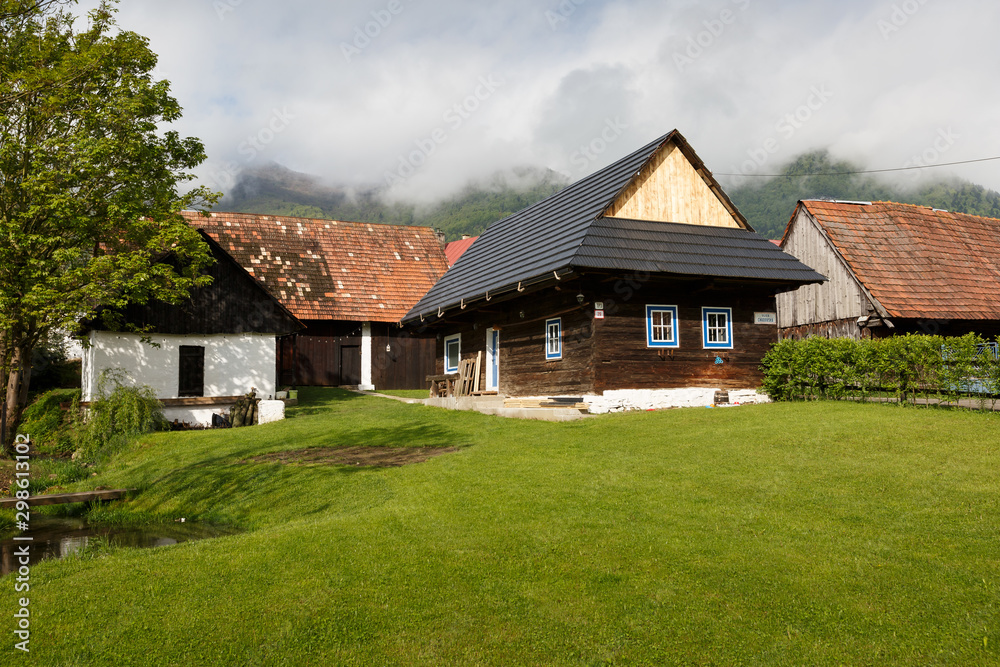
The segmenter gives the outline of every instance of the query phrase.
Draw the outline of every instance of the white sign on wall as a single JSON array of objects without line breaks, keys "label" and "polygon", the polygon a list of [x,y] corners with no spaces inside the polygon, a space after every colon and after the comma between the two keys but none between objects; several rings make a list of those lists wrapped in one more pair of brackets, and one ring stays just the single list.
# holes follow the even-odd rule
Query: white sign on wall
[{"label": "white sign on wall", "polygon": [[754,312],[754,323],[760,325],[777,325],[777,317],[775,312]]}]

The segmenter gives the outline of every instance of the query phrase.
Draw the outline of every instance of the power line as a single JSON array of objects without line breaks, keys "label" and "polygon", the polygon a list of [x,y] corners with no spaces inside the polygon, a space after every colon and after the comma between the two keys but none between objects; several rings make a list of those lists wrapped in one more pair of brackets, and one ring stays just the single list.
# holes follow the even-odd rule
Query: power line
[{"label": "power line", "polygon": [[714,175],[719,176],[766,177],[782,177],[791,178],[816,176],[850,175],[880,173],[925,169],[981,162],[997,160],[1000,160],[1000,156],[928,165],[883,169],[855,171],[829,172],[818,172],[799,174],[755,174],[733,173],[721,173],[715,172]]}]

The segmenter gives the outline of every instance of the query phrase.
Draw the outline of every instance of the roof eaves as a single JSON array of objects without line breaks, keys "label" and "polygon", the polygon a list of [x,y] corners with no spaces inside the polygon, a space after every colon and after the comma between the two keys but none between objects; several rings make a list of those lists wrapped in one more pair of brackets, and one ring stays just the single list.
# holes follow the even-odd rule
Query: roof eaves
[{"label": "roof eaves", "polygon": [[431,316],[441,320],[448,312],[456,309],[463,310],[473,304],[480,302],[489,302],[494,298],[514,292],[534,291],[551,282],[557,282],[572,277],[575,272],[573,268],[568,266],[518,281],[468,297],[461,298],[458,303],[445,306],[432,307],[428,310],[419,309],[419,304],[402,319],[401,323],[418,321],[423,322]]}]

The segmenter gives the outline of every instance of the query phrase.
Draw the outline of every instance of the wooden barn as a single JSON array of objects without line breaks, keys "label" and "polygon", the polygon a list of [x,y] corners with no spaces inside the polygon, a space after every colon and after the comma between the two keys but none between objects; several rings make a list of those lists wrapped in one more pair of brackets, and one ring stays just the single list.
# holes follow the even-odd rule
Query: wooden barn
[{"label": "wooden barn", "polygon": [[129,306],[120,313],[122,322],[143,333],[105,330],[98,322],[91,322],[86,334],[90,344],[83,351],[82,379],[83,401],[95,399],[101,373],[108,369],[121,369],[134,383],[149,385],[164,404],[166,418],[194,424],[211,425],[212,415],[224,413],[238,397],[256,388],[258,396],[265,399],[273,397],[278,385],[277,368],[278,338],[300,331],[304,326],[213,240],[202,232],[216,262],[206,272],[214,278],[211,285],[193,291],[189,300],[177,305],[157,301]]},{"label": "wooden barn", "polygon": [[425,227],[371,224],[236,213],[211,213],[209,217],[188,211],[189,222],[207,232],[293,314],[307,326],[301,333],[282,339],[278,355],[281,385],[355,386],[370,389],[412,389],[427,386],[423,378],[434,369],[434,337],[401,329],[398,322],[448,269],[442,242],[433,229]]},{"label": "wooden barn", "polygon": [[506,396],[598,395],[609,390],[658,389],[688,387],[753,388],[760,382],[759,360],[777,338],[775,293],[825,278],[754,232],[680,133],[674,131],[546,199],[490,226],[406,316],[404,323],[437,334],[437,375],[456,371],[462,359],[481,358],[480,389]]},{"label": "wooden barn", "polygon": [[1000,220],[899,203],[810,200],[798,202],[780,244],[783,249],[830,278],[826,283],[806,286],[778,296],[779,331],[784,338],[810,336],[866,338],[905,333],[957,335],[973,332],[992,338],[1000,334]]}]

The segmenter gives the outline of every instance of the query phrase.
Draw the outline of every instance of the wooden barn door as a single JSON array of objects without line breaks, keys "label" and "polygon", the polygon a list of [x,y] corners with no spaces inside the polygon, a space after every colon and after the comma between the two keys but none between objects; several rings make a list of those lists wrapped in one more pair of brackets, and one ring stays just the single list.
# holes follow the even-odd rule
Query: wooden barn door
[{"label": "wooden barn door", "polygon": [[340,385],[361,385],[361,349],[360,345],[343,345],[340,349]]},{"label": "wooden barn door", "polygon": [[296,335],[280,336],[277,341],[277,368],[278,384],[283,387],[286,386],[295,386],[299,383],[296,374],[297,359],[296,350]]}]

